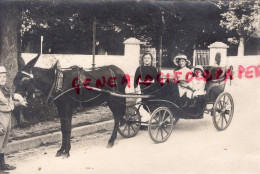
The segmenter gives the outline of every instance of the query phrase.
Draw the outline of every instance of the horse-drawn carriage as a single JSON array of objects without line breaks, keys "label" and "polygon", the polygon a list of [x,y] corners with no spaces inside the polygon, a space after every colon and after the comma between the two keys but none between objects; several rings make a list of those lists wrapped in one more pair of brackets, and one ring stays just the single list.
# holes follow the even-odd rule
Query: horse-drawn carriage
[{"label": "horse-drawn carriage", "polygon": [[[163,87],[159,88],[153,95],[147,96],[147,99],[137,103],[127,106],[127,112],[120,124],[118,132],[124,137],[130,138],[137,134],[142,124],[147,124],[147,122],[141,122],[140,108],[143,107],[150,113],[151,117],[148,123],[148,129],[151,139],[155,142],[160,143],[166,141],[172,133],[173,127],[178,121],[180,119],[202,119],[204,113],[210,113],[213,119],[213,124],[218,131],[225,130],[230,125],[234,111],[234,104],[232,96],[228,92],[224,92],[225,86],[228,78],[232,78],[232,68],[206,66],[204,71],[208,72],[208,76],[205,88],[206,94],[200,101],[196,101],[195,105],[191,107],[182,107],[180,104],[178,94],[178,84],[172,82],[168,83],[164,82]],[[145,93],[142,97],[146,96]]]},{"label": "horse-drawn carriage", "polygon": [[[224,92],[225,85],[227,78],[232,76],[228,70],[230,69],[214,67],[205,67],[208,72],[208,75],[205,90],[207,91],[205,96],[201,102],[196,103],[194,107],[185,108],[179,105],[178,88],[176,83],[164,83],[162,87],[158,82],[157,88],[153,93],[137,95],[135,94],[125,94],[126,81],[124,72],[119,68],[113,65],[92,69],[88,71],[76,66],[66,69],[61,70],[58,60],[50,69],[44,69],[35,66],[39,56],[32,60],[24,67],[22,71],[18,73],[14,81],[16,88],[16,92],[27,98],[36,89],[40,89],[47,98],[46,103],[52,98],[57,108],[61,123],[62,139],[62,146],[57,152],[56,156],[64,155],[68,157],[71,146],[70,142],[71,132],[72,110],[80,106],[86,107],[99,105],[106,102],[114,116],[114,128],[111,137],[108,142],[108,147],[113,147],[118,132],[125,137],[132,137],[136,135],[140,128],[141,124],[141,116],[139,112],[140,107],[144,106],[151,116],[148,126],[149,134],[153,141],[158,142],[163,142],[167,140],[171,134],[174,125],[180,118],[189,119],[197,119],[202,118],[204,112],[210,113],[213,118],[213,123],[217,130],[225,130],[231,122],[234,110],[234,105],[232,97],[229,93]],[[142,98],[142,102],[133,105],[127,106],[126,102],[126,98]],[[207,104],[214,104],[211,108],[206,107]]]}]

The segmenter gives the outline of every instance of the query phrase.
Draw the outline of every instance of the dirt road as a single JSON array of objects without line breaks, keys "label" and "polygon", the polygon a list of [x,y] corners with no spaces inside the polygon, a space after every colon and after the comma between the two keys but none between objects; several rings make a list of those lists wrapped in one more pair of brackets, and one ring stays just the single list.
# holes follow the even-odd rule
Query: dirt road
[{"label": "dirt road", "polygon": [[256,174],[260,172],[260,113],[260,101],[259,96],[260,90],[259,79],[251,80],[234,81],[231,87],[226,86],[226,90],[232,94],[235,104],[235,111],[233,120],[229,128],[225,131],[219,132],[214,128],[210,115],[204,115],[204,119],[198,120],[180,120],[174,128],[173,132],[169,140],[161,144],[154,144],[150,139],[147,131],[140,131],[135,137],[128,139],[122,138],[119,134],[115,146],[111,149],[107,149],[106,145],[110,135],[110,132],[99,133],[73,139],[71,157],[67,159],[58,158],[54,157],[59,145],[53,145],[14,154],[13,153],[7,161],[17,165],[17,169],[11,173],[15,174],[40,173],[49,174],[56,173],[69,174],[74,173],[103,174],[133,174],[182,173],[214,174],[235,173],[245,173]]}]

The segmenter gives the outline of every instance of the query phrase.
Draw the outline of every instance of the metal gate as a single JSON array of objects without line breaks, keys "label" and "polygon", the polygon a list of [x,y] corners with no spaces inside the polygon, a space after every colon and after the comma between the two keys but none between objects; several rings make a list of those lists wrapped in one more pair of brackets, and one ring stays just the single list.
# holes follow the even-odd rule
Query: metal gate
[{"label": "metal gate", "polygon": [[210,50],[208,49],[204,50],[194,50],[193,59],[193,66],[200,65],[209,65],[210,57]]}]

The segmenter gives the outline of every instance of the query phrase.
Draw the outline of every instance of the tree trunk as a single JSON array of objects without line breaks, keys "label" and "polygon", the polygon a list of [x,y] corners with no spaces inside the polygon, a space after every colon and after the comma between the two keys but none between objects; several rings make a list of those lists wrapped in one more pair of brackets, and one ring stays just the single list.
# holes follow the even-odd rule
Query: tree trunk
[{"label": "tree trunk", "polygon": [[239,43],[237,56],[244,56],[244,39],[245,38],[241,37]]},{"label": "tree trunk", "polygon": [[7,70],[7,86],[11,88],[13,84],[13,80],[18,70],[18,19],[17,15],[18,13],[18,9],[14,6],[9,4],[7,5],[1,5],[0,12],[0,64],[5,66]]},{"label": "tree trunk", "polygon": [[[13,80],[18,70],[18,36],[18,12],[19,10],[11,3],[7,3],[9,4],[1,4],[0,11],[0,65],[4,65],[6,67],[7,73],[7,87],[12,88],[13,88]],[[13,127],[16,123],[16,120],[12,118],[12,123]]]}]

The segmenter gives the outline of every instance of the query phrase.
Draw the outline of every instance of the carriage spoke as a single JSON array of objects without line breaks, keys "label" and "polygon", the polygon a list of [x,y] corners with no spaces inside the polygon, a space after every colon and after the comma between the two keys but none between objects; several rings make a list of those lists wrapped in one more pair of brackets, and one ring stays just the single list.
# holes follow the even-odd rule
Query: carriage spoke
[{"label": "carriage spoke", "polygon": [[123,130],[123,134],[124,133],[127,127],[127,124],[126,124]]},{"label": "carriage spoke", "polygon": [[161,117],[161,112],[159,110],[159,123],[160,123],[162,118]]},{"label": "carriage spoke", "polygon": [[133,126],[132,124],[130,125],[133,131],[135,132],[136,131]]},{"label": "carriage spoke", "polygon": [[222,107],[221,109],[225,108],[225,104],[226,96],[224,96],[224,98],[223,96],[221,100],[220,98],[220,100]]},{"label": "carriage spoke", "polygon": [[[231,115],[228,113],[224,113],[225,116],[228,121]],[[228,117],[227,118],[227,116],[228,116]]]},{"label": "carriage spoke", "polygon": [[222,106],[221,100],[219,101],[220,109],[223,109],[223,104]]},{"label": "carriage spoke", "polygon": [[166,129],[163,127],[162,129],[166,132],[167,136],[169,134],[168,130],[167,132]]},{"label": "carriage spoke", "polygon": [[151,121],[153,124],[160,124],[159,120],[158,119],[158,118],[153,117]]},{"label": "carriage spoke", "polygon": [[228,104],[226,105],[231,107],[232,105],[231,101],[232,100],[228,99],[227,103]]},{"label": "carriage spoke", "polygon": [[159,121],[154,117],[153,117],[155,121],[159,124]]},{"label": "carriage spoke", "polygon": [[226,116],[228,123],[229,124],[232,118],[232,114],[228,114],[224,115]]},{"label": "carriage spoke", "polygon": [[232,113],[225,113],[230,116],[229,117],[233,116],[232,115]]},{"label": "carriage spoke", "polygon": [[[135,107],[127,106],[125,107],[127,107],[126,112],[127,112],[123,117],[123,121],[119,126],[119,127],[118,131],[120,135],[126,138],[130,138],[136,135],[138,132],[140,128],[141,124],[140,125],[141,118],[139,113]],[[133,115],[134,114],[136,115]]]},{"label": "carriage spoke", "polygon": [[220,99],[217,104],[217,108],[220,108],[220,110],[222,105]]},{"label": "carriage spoke", "polygon": [[229,107],[225,108],[225,110],[229,110],[232,106],[231,104]]},{"label": "carriage spoke", "polygon": [[217,105],[216,109],[220,109],[221,111],[221,105],[220,100],[217,104]]},{"label": "carriage spoke", "polygon": [[130,135],[130,124],[128,124],[128,135]]},{"label": "carriage spoke", "polygon": [[164,120],[163,123],[164,123],[170,118],[172,117],[166,117],[168,118]]},{"label": "carriage spoke", "polygon": [[159,127],[159,126],[152,132],[153,133],[160,128]]},{"label": "carriage spoke", "polygon": [[223,104],[225,108],[226,105],[226,95],[224,95],[224,99]]},{"label": "carriage spoke", "polygon": [[162,118],[162,120],[163,122],[166,114],[166,111],[165,110]]},{"label": "carriage spoke", "polygon": [[221,126],[223,129],[223,122],[224,120],[222,114],[221,116]]},{"label": "carriage spoke", "polygon": [[231,100],[228,96],[227,100],[226,104],[228,104],[225,106],[233,105],[231,104]]},{"label": "carriage spoke", "polygon": [[160,130],[158,126],[157,130],[158,130],[156,135],[156,139],[158,139],[159,130]]},{"label": "carriage spoke", "polygon": [[161,135],[163,141],[163,132],[161,127],[160,131],[161,129]]},{"label": "carriage spoke", "polygon": [[223,116],[226,123],[227,125],[228,122],[226,117],[225,114]]},{"label": "carriage spoke", "polygon": [[218,125],[221,118],[221,115],[219,113],[219,120],[218,118],[217,123]]},{"label": "carriage spoke", "polygon": [[221,115],[219,114],[221,113],[217,112],[215,113],[216,117],[219,117]]},{"label": "carriage spoke", "polygon": [[224,105],[224,99],[220,99],[221,109],[223,109]]},{"label": "carriage spoke", "polygon": [[232,119],[234,110],[234,105],[232,97],[229,93],[222,93],[217,99],[215,102],[214,107],[214,111],[212,117],[213,115],[213,123],[215,127],[218,131],[222,131],[226,129],[229,125]]},{"label": "carriage spoke", "polygon": [[[166,107],[158,107],[152,114],[152,118],[156,117],[154,116],[159,116],[159,118],[157,118],[158,123],[156,126],[151,124],[151,121],[150,124],[148,126],[149,134],[152,140],[157,143],[161,143],[166,141],[172,132],[173,122],[173,116],[170,110]],[[154,123],[155,125],[155,120]]]}]

